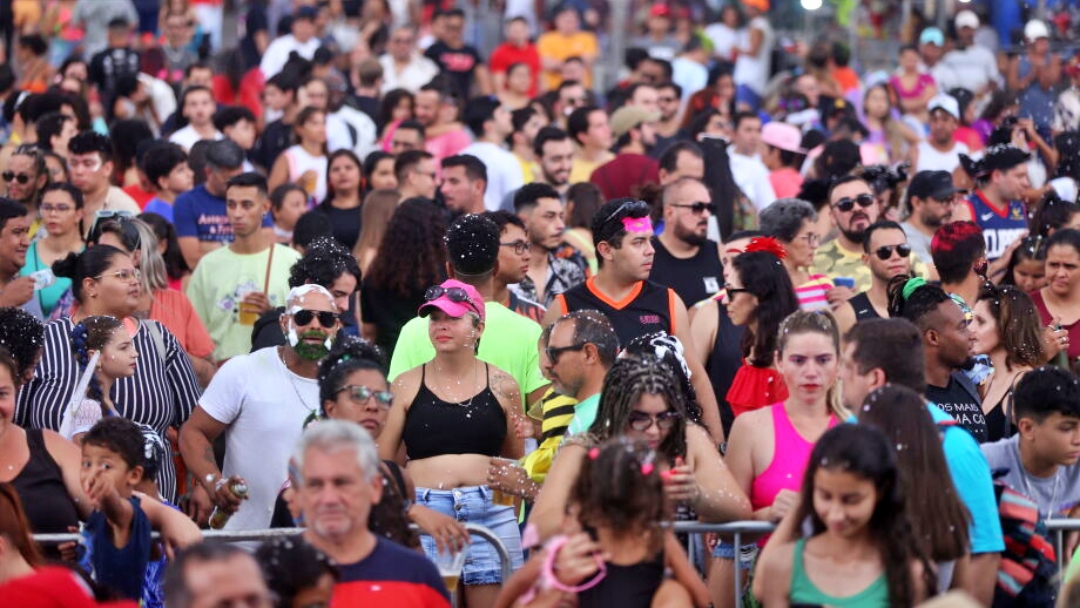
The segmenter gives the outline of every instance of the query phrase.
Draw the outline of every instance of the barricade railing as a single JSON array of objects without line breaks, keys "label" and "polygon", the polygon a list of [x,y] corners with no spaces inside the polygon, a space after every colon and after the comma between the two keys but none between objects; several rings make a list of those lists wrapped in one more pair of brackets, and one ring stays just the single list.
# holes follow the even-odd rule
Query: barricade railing
[{"label": "barricade railing", "polygon": [[[699,534],[713,533],[732,536],[734,548],[734,595],[735,601],[734,606],[742,605],[743,590],[742,579],[741,551],[743,544],[742,540],[743,536],[748,534],[761,535],[770,533],[775,530],[775,525],[769,522],[753,521],[742,521],[719,524],[706,523],[689,521],[690,522],[673,522],[671,526],[676,533]],[[708,547],[705,543],[701,545]]]},{"label": "barricade railing", "polygon": [[[204,539],[225,542],[254,541],[264,541],[279,537],[300,535],[305,532],[305,528],[275,528],[265,529],[236,531],[228,530],[202,530]],[[507,582],[513,573],[512,561],[508,549],[498,536],[488,528],[480,525],[465,523],[462,524],[471,536],[479,537],[489,542],[494,548],[499,558],[503,584]],[[74,542],[80,540],[80,535],[76,533],[62,533],[60,534],[38,534],[32,535],[35,541],[43,545],[54,545],[67,542]],[[160,536],[158,532],[153,532],[153,538],[157,540]],[[422,533],[416,526],[412,525],[413,530]]]}]

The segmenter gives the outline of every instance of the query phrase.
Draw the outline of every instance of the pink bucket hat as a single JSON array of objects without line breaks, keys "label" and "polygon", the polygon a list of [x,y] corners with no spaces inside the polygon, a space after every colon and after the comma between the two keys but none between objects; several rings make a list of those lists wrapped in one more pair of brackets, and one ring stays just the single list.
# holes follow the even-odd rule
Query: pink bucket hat
[{"label": "pink bucket hat", "polygon": [[805,155],[807,151],[800,147],[802,136],[801,132],[796,126],[781,122],[773,121],[766,124],[762,127],[761,138],[762,142],[778,149]]},{"label": "pink bucket hat", "polygon": [[451,317],[457,318],[471,312],[479,315],[481,322],[485,317],[485,310],[484,299],[474,287],[458,280],[450,279],[437,286],[430,287],[425,294],[426,302],[419,307],[418,312],[419,316],[426,317],[435,309],[439,309]]}]

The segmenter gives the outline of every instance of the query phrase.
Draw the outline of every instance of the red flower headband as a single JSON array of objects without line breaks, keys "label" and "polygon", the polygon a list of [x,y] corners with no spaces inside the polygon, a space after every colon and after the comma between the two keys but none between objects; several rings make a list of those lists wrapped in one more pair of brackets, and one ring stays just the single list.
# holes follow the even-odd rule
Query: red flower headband
[{"label": "red flower headband", "polygon": [[744,250],[744,253],[757,252],[761,251],[771,253],[780,260],[786,259],[786,252],[782,245],[773,237],[753,237]]}]

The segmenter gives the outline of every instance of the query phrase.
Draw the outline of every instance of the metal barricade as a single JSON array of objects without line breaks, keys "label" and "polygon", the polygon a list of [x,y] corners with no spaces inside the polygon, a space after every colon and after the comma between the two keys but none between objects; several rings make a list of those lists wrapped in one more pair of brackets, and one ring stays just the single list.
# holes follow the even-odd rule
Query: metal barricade
[{"label": "metal barricade", "polygon": [[[202,530],[204,540],[212,540],[225,542],[248,541],[263,541],[278,537],[299,535],[305,532],[305,528],[276,528],[268,529],[236,531],[224,530]],[[499,557],[503,583],[505,584],[513,574],[512,560],[508,550],[497,535],[486,527],[468,523],[462,524],[472,536],[476,536],[488,541],[494,548]],[[79,541],[80,535],[76,533],[65,533],[61,534],[37,534],[33,536],[35,541],[43,545],[55,545],[61,543]],[[158,539],[161,535],[157,532],[153,532],[153,538]],[[418,527],[412,525],[413,529],[419,531]]]},{"label": "metal barricade", "polygon": [[741,560],[742,537],[746,534],[767,534],[775,530],[775,525],[769,522],[751,521],[741,521],[722,524],[713,524],[697,522],[674,522],[671,526],[675,532],[693,534],[718,533],[732,536],[735,549],[734,568],[734,606],[741,606],[743,593],[741,577],[742,573]]}]

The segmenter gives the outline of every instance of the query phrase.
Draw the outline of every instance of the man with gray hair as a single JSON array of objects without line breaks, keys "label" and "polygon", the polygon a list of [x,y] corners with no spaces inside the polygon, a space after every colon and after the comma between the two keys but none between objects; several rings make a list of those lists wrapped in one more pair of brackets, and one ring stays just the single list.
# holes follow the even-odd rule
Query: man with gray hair
[{"label": "man with gray hair", "polygon": [[373,533],[368,526],[370,511],[381,499],[384,485],[375,444],[369,433],[357,424],[326,419],[304,431],[292,455],[292,482],[307,528],[303,538],[329,556],[337,565],[340,577],[334,588],[332,604],[345,606],[380,605],[423,608],[449,607],[449,595],[436,567],[421,554]]},{"label": "man with gray hair", "polygon": [[828,308],[829,302],[827,295],[834,285],[830,279],[822,274],[814,274],[806,270],[813,264],[814,254],[820,242],[821,235],[814,233],[817,214],[812,205],[804,200],[793,198],[784,198],[775,201],[760,212],[760,229],[768,236],[777,239],[783,246],[786,253],[783,263],[796,290],[800,306],[804,310],[818,310]]},{"label": "man with gray hair", "polygon": [[[320,409],[318,384],[316,378],[319,364],[327,355],[341,325],[332,294],[317,284],[305,284],[289,291],[280,325],[287,343],[231,358],[221,367],[200,399],[198,405],[180,431],[181,452],[187,467],[210,496],[212,504],[232,515],[224,527],[229,530],[261,529],[268,527],[278,492],[285,480],[290,448],[298,439],[306,421],[316,416]],[[219,471],[212,443],[227,430],[224,466]],[[246,485],[246,497],[238,496],[233,488],[237,482]]]},{"label": "man with gray hair", "polygon": [[722,271],[717,243],[707,239],[708,224],[716,209],[709,190],[701,180],[693,177],[682,177],[666,185],[663,190],[661,199],[664,224],[663,231],[652,240],[655,251],[650,279],[673,289],[686,304],[691,305],[719,292],[723,284]]},{"label": "man with gray hair", "polygon": [[559,392],[576,400],[573,418],[567,430],[567,434],[578,434],[587,431],[596,417],[605,376],[613,364],[620,349],[619,339],[608,318],[601,312],[594,310],[579,310],[564,315],[552,324],[548,345],[545,350],[545,370]]}]

